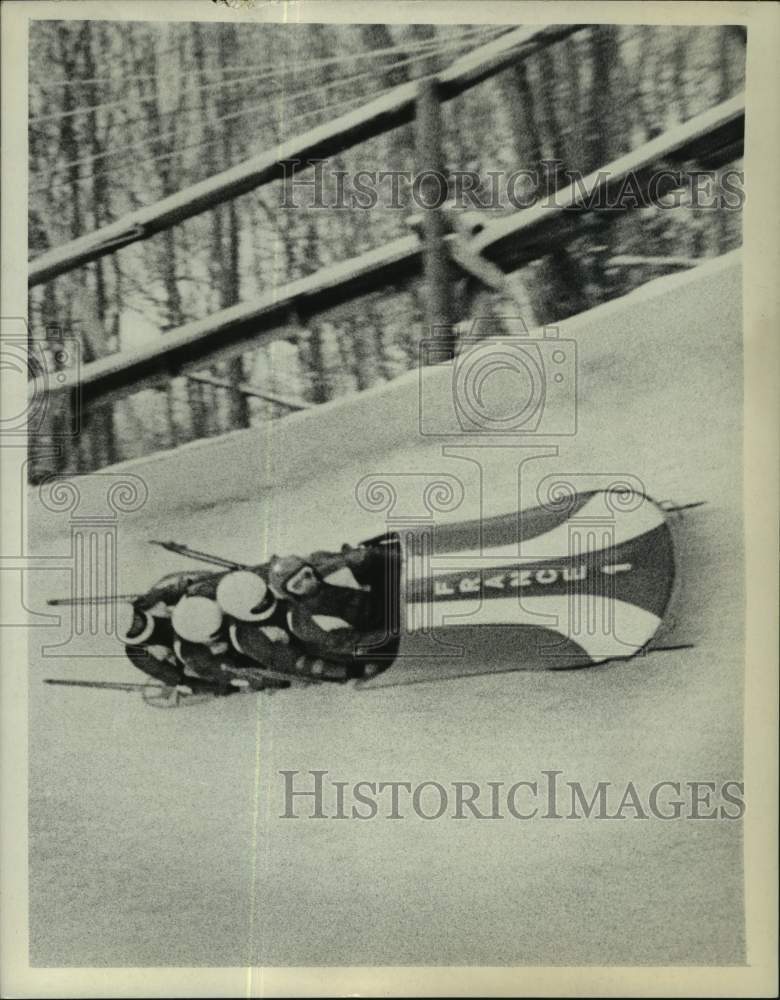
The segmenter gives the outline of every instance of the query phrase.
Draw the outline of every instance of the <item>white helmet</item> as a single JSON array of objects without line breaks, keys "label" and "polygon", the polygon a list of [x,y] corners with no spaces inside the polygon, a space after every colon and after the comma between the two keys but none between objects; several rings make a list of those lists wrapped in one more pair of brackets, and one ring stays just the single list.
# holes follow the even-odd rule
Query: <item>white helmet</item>
[{"label": "white helmet", "polygon": [[272,615],[276,602],[271,598],[267,584],[262,577],[255,573],[243,569],[225,575],[219,582],[216,593],[216,599],[223,612],[240,621],[247,622],[257,622],[265,620]]},{"label": "white helmet", "polygon": [[183,640],[199,644],[208,644],[214,640],[222,624],[223,615],[219,606],[214,600],[200,596],[185,596],[178,603],[173,610],[171,622],[175,631]]},{"label": "white helmet", "polygon": [[148,641],[154,630],[154,620],[148,612],[135,608],[133,604],[128,602],[120,602],[116,605],[117,627],[117,633],[122,642],[128,645],[140,645]]}]

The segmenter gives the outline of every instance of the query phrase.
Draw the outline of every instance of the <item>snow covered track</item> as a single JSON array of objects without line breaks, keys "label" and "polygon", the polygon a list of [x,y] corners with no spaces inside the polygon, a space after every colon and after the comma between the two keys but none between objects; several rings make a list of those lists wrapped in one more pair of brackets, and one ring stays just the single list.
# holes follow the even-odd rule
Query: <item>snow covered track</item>
[{"label": "snow covered track", "polygon": [[[243,562],[366,539],[407,518],[431,515],[421,498],[439,482],[437,520],[456,521],[532,506],[564,482],[580,492],[622,483],[659,501],[707,503],[672,518],[679,577],[664,627],[648,656],[571,672],[506,673],[377,690],[314,687],[269,698],[232,698],[180,712],[150,712],[132,695],[43,686],[43,676],[138,680],[106,634],[66,646],[70,620],[33,629],[30,649],[50,648],[32,661],[30,758],[31,962],[41,964],[118,965],[369,964],[740,964],[743,956],[740,823],[731,821],[423,820],[404,809],[405,821],[329,819],[284,819],[282,770],[298,771],[296,788],[313,789],[312,770],[327,771],[326,782],[539,782],[552,769],[590,793],[601,780],[647,792],[657,782],[729,781],[741,778],[743,578],[741,502],[741,258],[738,252],[668,278],[562,324],[558,337],[576,345],[576,424],[570,433],[514,439],[434,438],[420,433],[420,399],[433,426],[455,431],[449,366],[435,366],[378,389],[278,421],[263,436],[244,430],[77,480],[81,514],[97,510],[113,477],[138,477],[147,501],[117,518],[118,587],[132,592],[186,562],[146,544],[149,538],[174,538]],[[34,493],[29,508],[30,543],[46,565],[29,575],[29,609],[43,615],[45,599],[69,591],[79,510],[53,511]],[[308,816],[311,799],[297,800],[298,814]],[[325,813],[335,813],[333,792],[326,793]]]}]

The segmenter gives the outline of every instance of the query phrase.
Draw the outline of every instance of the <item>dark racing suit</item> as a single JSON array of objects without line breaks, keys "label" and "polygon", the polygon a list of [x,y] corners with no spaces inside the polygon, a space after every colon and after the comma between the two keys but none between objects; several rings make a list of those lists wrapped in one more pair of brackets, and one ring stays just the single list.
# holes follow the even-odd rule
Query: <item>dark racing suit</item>
[{"label": "dark racing suit", "polygon": [[[320,581],[315,593],[303,596],[289,595],[288,627],[308,652],[333,662],[349,665],[367,665],[387,651],[396,631],[397,613],[395,601],[388,598],[397,593],[398,558],[395,549],[372,547],[352,548],[346,545],[340,553],[320,551],[314,553],[306,560]],[[349,569],[361,589],[329,583],[327,577],[343,569]],[[322,616],[343,621],[345,627],[325,628],[316,620]]]},{"label": "dark racing suit", "polygon": [[285,629],[279,632],[274,632],[267,626],[254,623],[234,622],[230,627],[230,638],[233,649],[244,657],[256,662],[271,677],[281,678],[294,677],[311,680],[346,681],[349,675],[346,666],[310,653],[305,646]]},{"label": "dark racing suit", "polygon": [[[268,671],[276,670],[278,674],[293,674],[292,670],[277,670],[279,659],[286,665],[286,657],[280,651],[289,639],[285,611],[279,602],[273,602],[273,607],[262,623],[240,623],[226,615],[221,629],[209,646],[177,639],[175,646],[177,656],[200,677],[230,691],[237,689],[230,681],[237,680],[247,682],[253,690],[289,687],[290,681],[283,677],[271,675]],[[188,588],[186,596],[200,596],[215,599],[218,584],[222,573],[205,577]],[[255,645],[249,644],[246,650],[233,640],[233,632],[238,626],[245,627],[261,636]],[[262,577],[263,566],[255,569]],[[264,656],[257,655],[261,648]]]},{"label": "dark racing suit", "polygon": [[194,693],[224,693],[215,690],[215,684],[205,678],[189,676],[185,671],[183,662],[176,656],[174,649],[176,638],[169,618],[153,617],[153,632],[141,644],[125,643],[125,652],[131,663],[139,670],[170,687],[188,686]]}]

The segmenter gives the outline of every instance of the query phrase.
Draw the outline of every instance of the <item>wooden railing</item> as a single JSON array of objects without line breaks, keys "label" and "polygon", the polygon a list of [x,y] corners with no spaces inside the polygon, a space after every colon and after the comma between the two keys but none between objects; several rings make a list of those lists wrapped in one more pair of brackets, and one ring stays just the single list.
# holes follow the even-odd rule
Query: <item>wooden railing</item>
[{"label": "wooden railing", "polygon": [[[253,302],[242,303],[170,331],[156,343],[142,349],[110,355],[83,367],[80,383],[82,405],[152,386],[179,374],[289,335],[291,327],[305,323],[306,317],[422,273],[423,243],[415,233],[398,239],[358,257],[342,261],[278,288]],[[601,210],[630,174],[635,182],[634,191],[646,194],[656,164],[692,163],[713,169],[742,155],[744,130],[744,97],[740,95],[719,105],[674,128],[555,194],[554,202],[519,211],[486,225],[469,243],[468,250],[508,272],[547,253],[571,239],[581,224],[581,215]],[[69,391],[54,384],[50,388],[53,393]],[[459,265],[459,253],[452,254],[454,265]]]},{"label": "wooden railing", "polygon": [[[272,152],[262,154],[129,215],[107,226],[33,258],[29,264],[28,287],[34,287],[84,264],[156,234],[231,199],[275,180],[286,178],[307,167],[307,160],[326,158],[413,120],[418,92],[418,81],[410,81],[392,89],[357,109],[283,143]],[[584,25],[570,24],[511,31],[461,57],[437,76],[440,100],[448,101],[512,64],[581,29]]]}]

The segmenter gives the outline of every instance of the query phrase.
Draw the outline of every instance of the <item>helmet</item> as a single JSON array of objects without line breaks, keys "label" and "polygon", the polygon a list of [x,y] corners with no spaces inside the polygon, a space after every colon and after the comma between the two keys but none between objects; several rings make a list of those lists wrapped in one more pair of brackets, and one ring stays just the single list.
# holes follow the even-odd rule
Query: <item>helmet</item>
[{"label": "helmet", "polygon": [[219,631],[222,624],[223,616],[222,611],[216,601],[200,596],[185,596],[178,603],[173,610],[171,622],[175,631],[181,638],[194,643],[203,644],[208,644],[214,640]]},{"label": "helmet", "polygon": [[285,598],[291,595],[298,596],[305,596],[316,590],[320,582],[320,578],[312,566],[299,556],[273,557],[269,569],[269,585],[273,593],[280,598]]},{"label": "helmet", "polygon": [[274,612],[275,602],[264,579],[257,574],[249,571],[241,570],[226,574],[219,582],[216,592],[216,599],[223,612],[240,621],[249,622],[258,622],[266,619]]},{"label": "helmet", "polygon": [[136,608],[132,603],[122,602],[116,605],[117,623],[117,633],[120,639],[127,645],[141,645],[150,639],[154,630],[154,619],[147,611]]}]

